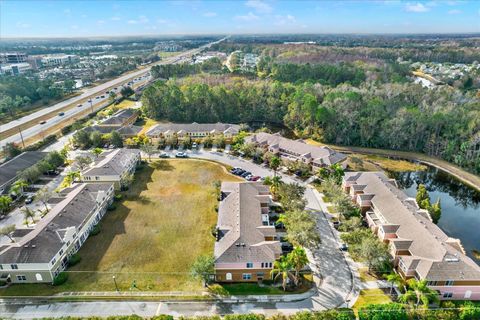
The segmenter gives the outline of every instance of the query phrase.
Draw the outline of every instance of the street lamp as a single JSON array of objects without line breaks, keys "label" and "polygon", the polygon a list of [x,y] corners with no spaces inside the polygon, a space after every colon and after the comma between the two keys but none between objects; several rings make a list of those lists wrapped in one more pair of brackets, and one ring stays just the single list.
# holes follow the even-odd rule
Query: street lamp
[{"label": "street lamp", "polygon": [[91,113],[95,112],[93,110],[93,104],[92,99],[89,99],[88,101],[90,104],[91,109]]},{"label": "street lamp", "polygon": [[116,278],[113,274],[112,278],[114,282],[115,286],[117,292],[119,292],[119,290],[116,280]]}]

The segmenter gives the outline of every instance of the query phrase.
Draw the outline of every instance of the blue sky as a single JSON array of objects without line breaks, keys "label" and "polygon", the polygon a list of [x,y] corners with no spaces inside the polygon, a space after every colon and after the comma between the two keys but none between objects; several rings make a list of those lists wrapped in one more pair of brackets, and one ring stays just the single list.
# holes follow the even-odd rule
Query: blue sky
[{"label": "blue sky", "polygon": [[10,1],[0,0],[0,37],[64,37],[181,34],[298,33],[435,33],[480,32],[480,1],[322,1],[240,0],[220,1],[210,0],[170,1],[131,1],[127,0],[115,1],[104,0],[74,1]]}]

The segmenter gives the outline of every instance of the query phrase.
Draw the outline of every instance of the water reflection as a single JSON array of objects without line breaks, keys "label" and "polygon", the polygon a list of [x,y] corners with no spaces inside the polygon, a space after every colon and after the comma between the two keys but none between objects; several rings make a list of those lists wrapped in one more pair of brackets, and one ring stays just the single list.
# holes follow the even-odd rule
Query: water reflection
[{"label": "water reflection", "polygon": [[464,184],[450,175],[433,167],[429,167],[427,171],[409,172],[388,172],[391,177],[396,179],[399,186],[402,189],[410,196],[415,197],[418,184],[424,184],[429,192],[432,203],[440,198],[442,209],[442,215],[437,225],[449,236],[460,239],[467,253],[470,257],[475,258],[471,250],[480,250],[480,236],[478,232],[478,227],[480,224],[480,192]]}]

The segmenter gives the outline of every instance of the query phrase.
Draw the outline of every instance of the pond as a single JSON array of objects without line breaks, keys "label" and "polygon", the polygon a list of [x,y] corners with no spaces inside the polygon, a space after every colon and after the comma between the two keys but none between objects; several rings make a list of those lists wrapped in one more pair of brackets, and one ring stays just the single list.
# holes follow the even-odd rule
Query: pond
[{"label": "pond", "polygon": [[418,184],[424,184],[429,192],[432,203],[439,198],[441,203],[442,213],[438,225],[445,233],[451,237],[460,239],[469,257],[473,258],[479,264],[480,260],[475,258],[473,250],[480,250],[480,192],[479,192],[448,174],[431,166],[426,171],[388,173],[395,179],[399,185],[410,197],[415,197]]}]

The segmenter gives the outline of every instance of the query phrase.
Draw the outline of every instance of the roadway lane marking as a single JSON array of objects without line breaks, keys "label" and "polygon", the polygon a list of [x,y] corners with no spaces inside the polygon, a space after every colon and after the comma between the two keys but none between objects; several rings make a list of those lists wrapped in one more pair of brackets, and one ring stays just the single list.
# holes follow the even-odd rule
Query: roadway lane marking
[{"label": "roadway lane marking", "polygon": [[159,303],[156,311],[155,316],[159,316],[160,315],[161,305],[163,304]]}]

